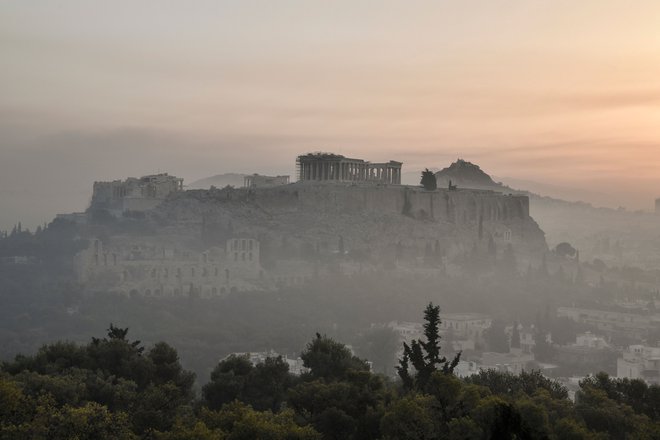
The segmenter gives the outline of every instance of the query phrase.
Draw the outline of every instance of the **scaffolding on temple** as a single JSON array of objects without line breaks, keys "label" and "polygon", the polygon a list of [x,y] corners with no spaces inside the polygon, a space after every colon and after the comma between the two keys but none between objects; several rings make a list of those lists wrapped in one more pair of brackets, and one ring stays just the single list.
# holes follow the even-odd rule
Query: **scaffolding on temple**
[{"label": "scaffolding on temple", "polygon": [[381,163],[373,163],[359,159],[349,158],[334,153],[316,152],[298,156],[296,160],[296,172],[298,181],[327,181],[350,182],[375,182],[400,185],[401,181],[401,174],[402,162],[392,161]]}]

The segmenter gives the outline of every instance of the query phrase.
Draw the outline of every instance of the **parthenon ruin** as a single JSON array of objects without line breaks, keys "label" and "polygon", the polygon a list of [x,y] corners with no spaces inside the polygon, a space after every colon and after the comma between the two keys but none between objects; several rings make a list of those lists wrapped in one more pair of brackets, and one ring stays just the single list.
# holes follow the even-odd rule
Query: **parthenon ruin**
[{"label": "parthenon ruin", "polygon": [[391,161],[383,163],[372,163],[359,159],[347,158],[341,155],[329,153],[309,153],[299,156],[296,161],[298,180],[303,181],[314,180],[318,181],[361,182],[377,182],[401,185],[401,172],[402,162]]}]

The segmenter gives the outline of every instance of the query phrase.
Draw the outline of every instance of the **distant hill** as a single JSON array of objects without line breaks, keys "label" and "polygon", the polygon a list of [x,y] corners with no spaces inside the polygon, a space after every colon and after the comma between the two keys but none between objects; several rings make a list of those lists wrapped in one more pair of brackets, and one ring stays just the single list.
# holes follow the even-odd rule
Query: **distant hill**
[{"label": "distant hill", "polygon": [[439,188],[447,188],[450,179],[458,188],[485,189],[507,193],[528,195],[530,199],[530,214],[537,222],[546,235],[548,245],[552,247],[563,241],[569,242],[580,250],[580,254],[586,262],[597,257],[610,265],[624,266],[629,265],[647,268],[657,268],[660,263],[660,218],[652,213],[636,212],[619,209],[596,207],[582,199],[595,203],[608,197],[607,193],[602,194],[557,186],[511,179],[502,179],[516,188],[497,182],[477,165],[460,159],[438,172],[436,176]]},{"label": "distant hill", "polygon": [[236,187],[242,187],[244,184],[244,178],[247,174],[233,173],[226,173],[224,174],[220,174],[195,181],[187,185],[187,189],[208,189],[212,186],[218,188],[222,188],[228,185]]},{"label": "distant hill", "polygon": [[612,199],[607,193],[587,190],[583,188],[552,184],[529,180],[510,177],[500,177],[492,176],[496,182],[502,182],[503,185],[518,190],[523,190],[536,194],[541,194],[545,196],[572,202],[588,202],[600,206],[612,206],[614,203]]},{"label": "distant hill", "polygon": [[487,174],[477,165],[470,162],[459,159],[448,167],[441,170],[436,173],[436,179],[439,187],[444,188],[448,187],[450,181],[459,187],[485,189],[501,189],[505,188],[502,184],[494,182],[492,178]]}]

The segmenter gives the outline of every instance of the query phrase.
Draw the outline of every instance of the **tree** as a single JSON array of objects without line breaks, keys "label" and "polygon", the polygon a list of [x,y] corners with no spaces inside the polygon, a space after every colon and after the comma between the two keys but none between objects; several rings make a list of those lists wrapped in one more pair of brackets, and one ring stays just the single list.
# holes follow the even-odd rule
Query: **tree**
[{"label": "tree", "polygon": [[396,362],[396,353],[399,346],[399,338],[396,332],[387,326],[383,328],[376,328],[369,331],[363,336],[360,342],[359,354],[373,362],[374,371],[389,375]]},{"label": "tree", "polygon": [[345,253],[344,239],[342,235],[340,235],[338,241],[338,251],[339,255],[343,256]]},{"label": "tree", "polygon": [[214,369],[211,374],[211,380],[202,389],[202,393],[206,406],[211,409],[219,409],[225,404],[240,398],[243,391],[247,377],[252,371],[254,367],[246,356],[238,356],[232,355],[220,362]]},{"label": "tree", "polygon": [[422,172],[420,184],[427,190],[432,191],[437,189],[437,181],[434,173],[427,168]]},{"label": "tree", "polygon": [[519,325],[517,321],[513,324],[511,339],[510,346],[512,348],[519,348],[521,347],[520,340],[520,333],[518,327]]},{"label": "tree", "polygon": [[283,360],[281,356],[276,357],[269,357],[254,367],[246,379],[245,385],[242,393],[241,400],[250,405],[255,409],[260,411],[269,410],[274,411],[279,411],[282,404],[285,399],[285,395],[292,382],[292,377],[290,373],[288,364]]},{"label": "tree", "polygon": [[433,402],[433,398],[429,396],[414,395],[410,395],[394,403],[385,414],[381,422],[381,428],[384,440],[431,440],[437,438],[437,424],[434,419],[431,409]]},{"label": "tree", "polygon": [[318,332],[315,339],[309,343],[301,355],[305,367],[310,369],[310,376],[314,378],[323,378],[329,380],[345,379],[350,371],[369,371],[369,367],[367,363],[353,355],[344,345],[326,336],[321,336]]},{"label": "tree", "polygon": [[576,256],[577,251],[570,243],[566,242],[562,242],[556,246],[555,251],[556,254],[563,257],[568,257],[566,256],[572,257]]},{"label": "tree", "polygon": [[[399,365],[397,371],[403,383],[404,387],[409,390],[416,389],[422,391],[424,390],[432,373],[436,371],[442,371],[443,373],[452,374],[460,359],[460,351],[451,362],[440,354],[440,348],[439,342],[441,338],[439,334],[440,316],[440,307],[429,303],[424,312],[424,332],[425,340],[412,340],[410,345],[403,343],[404,351],[403,357],[399,361]],[[416,370],[412,377],[409,372],[411,365]]]},{"label": "tree", "polygon": [[[236,440],[268,439],[273,440],[321,440],[321,435],[309,426],[299,426],[296,422],[294,413],[288,409],[276,414],[269,411],[259,412],[240,402],[233,402],[226,405],[220,410],[216,412],[203,409],[200,416],[201,421],[205,424],[208,429],[219,431],[227,434],[217,438]],[[192,435],[184,439],[198,438]]]},{"label": "tree", "polygon": [[507,336],[505,332],[505,328],[504,324],[501,320],[495,319],[492,322],[490,327],[485,331],[484,337],[489,350],[494,352],[503,353],[509,352],[509,344]]}]

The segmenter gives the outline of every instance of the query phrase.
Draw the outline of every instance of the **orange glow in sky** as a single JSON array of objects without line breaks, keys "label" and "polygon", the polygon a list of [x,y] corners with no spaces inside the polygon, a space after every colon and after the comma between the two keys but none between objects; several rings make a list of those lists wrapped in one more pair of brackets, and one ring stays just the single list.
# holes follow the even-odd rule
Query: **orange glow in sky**
[{"label": "orange glow in sky", "polygon": [[[651,209],[653,198],[660,196],[660,1],[573,0],[437,1],[139,1],[15,1],[0,3],[0,155],[0,199],[18,191],[44,197],[44,182],[57,181],[63,189],[88,185],[95,179],[118,178],[161,170],[193,179],[229,171],[292,174],[296,154],[321,149],[374,160],[400,159],[407,170],[446,166],[458,157],[473,161],[494,175],[579,187],[604,194],[601,204]],[[39,158],[50,158],[48,165],[33,165]]]}]

